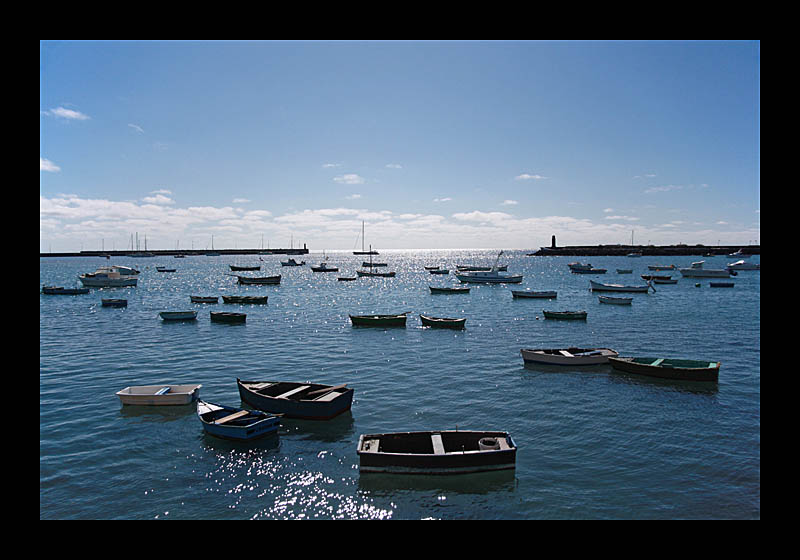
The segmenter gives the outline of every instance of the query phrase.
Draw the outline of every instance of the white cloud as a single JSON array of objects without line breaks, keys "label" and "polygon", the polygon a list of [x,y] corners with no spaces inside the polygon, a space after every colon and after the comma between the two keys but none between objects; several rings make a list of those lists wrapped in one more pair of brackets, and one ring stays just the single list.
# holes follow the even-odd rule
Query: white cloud
[{"label": "white cloud", "polygon": [[503,205],[517,205],[518,203],[518,201],[507,199],[500,204]]},{"label": "white cloud", "polygon": [[608,220],[616,220],[635,221],[639,221],[640,219],[641,218],[622,215],[616,215],[612,216],[606,216],[605,219]]},{"label": "white cloud", "polygon": [[174,204],[174,201],[170,198],[161,194],[156,194],[155,196],[149,197],[145,197],[142,199],[144,203],[159,205]]},{"label": "white cloud", "polygon": [[387,169],[388,168],[397,169],[402,169],[402,166],[399,164],[393,163],[389,163],[391,164],[386,164]]},{"label": "white cloud", "polygon": [[355,193],[345,197],[346,199],[351,200],[359,199],[363,196],[361,194]]},{"label": "white cloud", "polygon": [[536,174],[532,174],[524,173],[520,175],[519,175],[514,178],[516,180],[538,180],[547,179],[548,177],[543,176]]},{"label": "white cloud", "polygon": [[244,198],[235,198],[231,201],[236,204],[241,203],[247,203],[251,202],[251,200]]},{"label": "white cloud", "polygon": [[127,126],[133,129],[139,133],[144,133],[144,130],[139,126],[138,125],[129,123]]},{"label": "white cloud", "polygon": [[609,213],[614,211],[615,210],[611,208],[607,208],[602,211],[605,213]]},{"label": "white cloud", "polygon": [[658,186],[649,188],[644,191],[644,193],[649,193],[667,192],[675,190],[682,190],[684,187],[680,185],[662,185],[664,186]]},{"label": "white cloud", "polygon": [[324,168],[337,168],[342,166],[342,164],[338,163],[326,163],[321,166]]},{"label": "white cloud", "polygon": [[362,184],[366,181],[363,178],[356,174],[343,174],[345,175],[338,176],[333,179],[336,182],[342,184]]},{"label": "white cloud", "polygon": [[650,178],[654,178],[657,176],[654,174],[645,174],[641,175],[637,175],[632,178],[634,179]]},{"label": "white cloud", "polygon": [[60,167],[49,160],[44,158],[40,157],[40,171],[56,172],[60,171]]},{"label": "white cloud", "polygon": [[441,198],[437,198],[433,199],[433,202],[447,202],[452,200],[452,198],[450,197],[445,197]]},{"label": "white cloud", "polygon": [[157,190],[151,191],[150,195],[151,194],[160,194],[171,195],[172,193],[170,190],[166,189],[159,189]]},{"label": "white cloud", "polygon": [[62,107],[57,107],[57,108],[42,112],[46,115],[69,120],[88,120],[90,117],[78,111],[73,110]]}]

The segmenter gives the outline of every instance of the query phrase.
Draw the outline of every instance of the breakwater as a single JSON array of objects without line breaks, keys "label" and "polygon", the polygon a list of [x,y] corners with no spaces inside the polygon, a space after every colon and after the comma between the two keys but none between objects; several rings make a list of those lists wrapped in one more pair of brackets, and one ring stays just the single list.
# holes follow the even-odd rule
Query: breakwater
[{"label": "breakwater", "polygon": [[688,245],[680,244],[676,245],[660,246],[649,245],[645,246],[637,245],[601,245],[550,247],[541,247],[538,251],[527,253],[528,256],[626,256],[632,254],[641,254],[641,256],[703,256],[730,255],[741,250],[742,255],[760,255],[760,245],[736,245],[722,246]]},{"label": "breakwater", "polygon": [[40,252],[40,258],[45,257],[147,257],[185,255],[186,256],[219,255],[267,255],[272,254],[301,255],[308,254],[309,250],[305,247],[299,248],[284,249],[280,248],[270,249],[224,249],[204,250],[149,250],[145,252],[128,250],[122,251],[96,251],[62,252],[58,253],[50,252]]}]

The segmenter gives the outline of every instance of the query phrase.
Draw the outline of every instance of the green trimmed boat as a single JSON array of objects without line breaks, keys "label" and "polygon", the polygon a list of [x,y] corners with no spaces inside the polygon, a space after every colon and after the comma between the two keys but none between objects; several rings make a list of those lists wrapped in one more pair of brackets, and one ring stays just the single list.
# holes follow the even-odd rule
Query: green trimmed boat
[{"label": "green trimmed boat", "polygon": [[549,311],[543,310],[544,318],[551,319],[578,320],[587,320],[587,311]]},{"label": "green trimmed boat", "polygon": [[400,314],[366,315],[349,315],[351,321],[353,326],[386,327],[406,327],[406,316],[408,312]]},{"label": "green trimmed boat", "polygon": [[421,323],[424,326],[435,328],[464,329],[466,318],[444,318],[428,316],[420,314]]},{"label": "green trimmed boat", "polygon": [[647,357],[609,357],[608,360],[613,368],[620,371],[665,379],[689,381],[706,381],[717,382],[721,362],[715,362],[696,360]]}]

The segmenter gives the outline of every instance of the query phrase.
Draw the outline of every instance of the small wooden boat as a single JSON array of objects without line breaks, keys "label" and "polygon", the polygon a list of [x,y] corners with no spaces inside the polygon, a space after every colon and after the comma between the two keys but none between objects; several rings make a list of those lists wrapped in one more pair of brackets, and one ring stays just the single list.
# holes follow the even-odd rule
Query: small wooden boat
[{"label": "small wooden boat", "polygon": [[190,301],[193,303],[214,304],[218,303],[219,297],[217,296],[194,296],[190,295]]},{"label": "small wooden boat", "polygon": [[589,263],[583,263],[579,262],[575,261],[577,262],[572,262],[567,265],[571,271],[578,270],[590,270],[594,267]]},{"label": "small wooden boat", "polygon": [[42,293],[48,295],[78,295],[85,294],[89,293],[89,288],[68,288],[57,286],[43,286]]},{"label": "small wooden boat", "polygon": [[237,296],[222,296],[223,302],[227,304],[268,304],[268,296]]},{"label": "small wooden boat", "polygon": [[198,400],[197,407],[197,414],[206,433],[220,438],[241,441],[247,441],[254,440],[267,435],[276,433],[280,424],[280,417],[260,411],[247,410],[219,405]]},{"label": "small wooden boat", "polygon": [[632,269],[616,269],[616,272],[619,274],[632,274]]},{"label": "small wooden boat", "polygon": [[719,288],[732,288],[734,287],[734,283],[732,282],[710,282],[710,287]]},{"label": "small wooden boat", "polygon": [[405,327],[406,323],[406,316],[408,312],[400,314],[361,315],[349,315],[351,321],[353,326],[386,327]]},{"label": "small wooden boat", "polygon": [[480,431],[445,430],[436,431],[365,434],[360,435],[357,448],[361,473],[420,474],[452,475],[510,469],[515,468],[517,446],[509,434],[501,431]]},{"label": "small wooden boat", "polygon": [[162,267],[158,267],[157,265],[156,270],[159,272],[176,272],[176,269],[172,268]]},{"label": "small wooden boat", "polygon": [[651,287],[650,285],[638,286],[627,286],[619,284],[604,284],[590,280],[590,286],[592,291],[601,291],[624,292],[643,293],[647,293]]},{"label": "small wooden boat", "polygon": [[613,368],[624,372],[637,374],[666,379],[692,381],[718,381],[720,362],[714,362],[695,360],[646,357],[613,357],[608,359]]},{"label": "small wooden boat", "polygon": [[551,319],[576,320],[586,320],[588,313],[585,311],[549,311],[543,310],[544,318]]},{"label": "small wooden boat", "polygon": [[463,329],[465,326],[466,318],[445,318],[428,316],[420,314],[420,318],[423,326],[435,328]]},{"label": "small wooden boat", "polygon": [[618,356],[617,352],[611,349],[605,348],[581,348],[572,347],[564,349],[521,349],[521,354],[525,364],[535,363],[553,365],[592,365],[607,364],[609,358]]},{"label": "small wooden boat", "polygon": [[371,263],[373,262],[362,261],[362,267],[370,267],[368,268],[377,267],[387,267],[389,263]]},{"label": "small wooden boat", "polygon": [[671,265],[648,265],[648,269],[651,270],[656,271],[675,270],[677,267],[673,264]]},{"label": "small wooden boat", "polygon": [[181,321],[196,320],[197,315],[198,311],[163,311],[159,313],[159,314],[164,321]]},{"label": "small wooden boat", "polygon": [[246,314],[242,313],[228,312],[210,312],[210,319],[212,322],[229,323],[246,323]]},{"label": "small wooden boat", "polygon": [[286,261],[281,261],[281,265],[284,266],[302,266],[306,264],[305,260],[300,262],[299,263],[292,258],[290,258]]},{"label": "small wooden boat", "polygon": [[513,298],[557,298],[557,291],[541,291],[519,290],[511,290]]},{"label": "small wooden boat", "polygon": [[633,298],[627,297],[598,296],[600,303],[619,305],[631,305]]},{"label": "small wooden boat", "polygon": [[127,307],[128,303],[126,299],[101,298],[101,307],[114,307],[116,308]]},{"label": "small wooden boat", "polygon": [[655,284],[675,284],[679,283],[677,278],[674,279],[670,278],[656,278],[651,281]]},{"label": "small wooden boat", "polygon": [[597,268],[585,269],[580,268],[576,269],[572,269],[571,272],[575,274],[605,274],[607,271],[607,269],[601,268]]},{"label": "small wooden boat", "polygon": [[646,281],[655,280],[668,280],[672,279],[670,275],[650,275],[644,274],[640,276],[642,277],[641,278]]},{"label": "small wooden boat", "polygon": [[237,378],[237,385],[240,397],[242,401],[262,411],[282,414],[288,418],[294,418],[318,420],[328,420],[350,409],[352,402],[354,390],[343,384],[334,386],[321,384],[273,381],[243,381]]},{"label": "small wooden boat", "polygon": [[461,294],[470,292],[470,287],[439,287],[429,286],[431,294]]},{"label": "small wooden boat", "polygon": [[383,272],[367,271],[357,270],[356,272],[359,277],[395,277],[396,273],[395,271],[387,272]]},{"label": "small wooden boat", "polygon": [[116,393],[123,405],[158,406],[163,406],[184,405],[189,404],[198,398],[201,384],[179,385],[162,385],[131,386],[124,388]]},{"label": "small wooden boat", "polygon": [[435,270],[439,269],[439,265],[435,265],[437,266],[424,266],[424,269],[429,271],[431,270]]},{"label": "small wooden boat", "polygon": [[231,271],[257,271],[261,269],[261,265],[245,266],[229,265]]},{"label": "small wooden boat", "polygon": [[337,277],[337,280],[340,281],[353,281],[357,279],[357,277]]},{"label": "small wooden boat", "polygon": [[[457,265],[456,269],[460,272],[487,272],[492,270],[492,266],[483,266],[461,265]],[[497,271],[507,271],[508,265],[501,265],[496,268]]]},{"label": "small wooden boat", "polygon": [[258,277],[251,277],[237,276],[239,284],[250,285],[263,285],[280,284],[281,279],[281,275],[274,275],[276,276]]},{"label": "small wooden boat", "polygon": [[337,272],[339,271],[338,267],[333,267],[329,266],[324,262],[322,262],[318,267],[311,266],[311,270],[314,272]]},{"label": "small wooden boat", "polygon": [[429,270],[430,274],[444,275],[448,275],[449,273],[449,269],[440,269],[436,268],[438,269]]}]

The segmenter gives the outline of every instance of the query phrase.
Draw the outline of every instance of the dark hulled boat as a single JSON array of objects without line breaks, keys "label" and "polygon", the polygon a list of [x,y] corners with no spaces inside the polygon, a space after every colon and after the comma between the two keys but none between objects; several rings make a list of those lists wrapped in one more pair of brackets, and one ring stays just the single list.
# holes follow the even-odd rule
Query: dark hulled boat
[{"label": "dark hulled boat", "polygon": [[243,381],[237,378],[237,385],[241,400],[251,406],[263,411],[282,414],[288,418],[294,418],[320,420],[330,419],[350,409],[351,407],[354,390],[343,385],[332,386],[328,385],[309,383],[270,381]]},{"label": "dark hulled boat", "polygon": [[671,380],[694,381],[718,381],[720,362],[715,362],[695,360],[646,357],[609,357],[608,361],[614,369],[625,372]]},{"label": "dark hulled boat", "polygon": [[499,470],[514,469],[517,447],[510,435],[501,431],[473,431],[450,430],[442,431],[407,432],[375,434],[361,434],[357,448],[361,473],[428,474],[447,475]]}]

